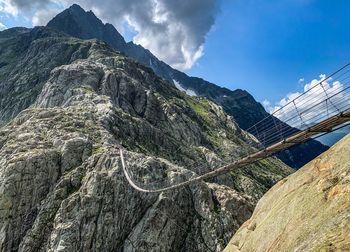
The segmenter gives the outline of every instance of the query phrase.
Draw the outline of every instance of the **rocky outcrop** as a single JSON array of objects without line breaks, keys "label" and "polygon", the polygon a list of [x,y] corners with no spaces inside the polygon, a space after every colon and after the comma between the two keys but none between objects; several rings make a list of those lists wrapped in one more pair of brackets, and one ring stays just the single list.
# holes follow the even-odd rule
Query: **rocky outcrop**
[{"label": "rocky outcrop", "polygon": [[[0,86],[2,94],[13,106],[0,107],[8,115],[2,119],[7,123],[0,128],[0,251],[218,251],[222,250],[235,230],[250,216],[257,200],[274,183],[292,172],[278,159],[271,158],[246,168],[218,178],[178,190],[160,194],[145,194],[134,190],[127,182],[122,171],[118,148],[124,148],[127,163],[134,177],[144,182],[148,179],[177,180],[193,174],[208,171],[253,148],[254,138],[239,128],[233,119],[224,112],[222,108],[206,99],[188,96],[155,75],[152,70],[112,50],[103,42],[74,39],[46,28],[36,28],[27,32],[16,33],[4,40],[11,44],[21,41],[37,31],[44,35],[28,41],[28,46],[19,53],[14,47],[7,48],[7,53],[16,55],[7,64],[14,66],[19,62],[34,62],[27,65],[23,72],[11,72],[10,67],[0,68],[3,74]],[[28,87],[18,80],[29,80],[28,76],[42,76],[39,81],[28,82]],[[17,106],[18,97],[26,97],[26,106]],[[15,93],[9,86],[10,80],[18,86]],[[47,64],[47,68],[37,67],[40,62]],[[46,56],[44,48],[54,50]],[[40,49],[32,50],[35,45],[41,45]],[[37,90],[35,94],[27,94],[33,90]],[[54,48],[60,48],[56,55]]]},{"label": "rocky outcrop", "polygon": [[233,237],[225,251],[318,251],[350,251],[350,161],[349,157],[350,149],[350,134],[325,153],[295,173],[284,179],[267,192],[259,202],[252,217],[244,223]]},{"label": "rocky outcrop", "polygon": [[48,77],[52,69],[63,64],[67,64],[79,58],[87,58],[86,54],[89,49],[89,43],[85,41],[79,40],[72,38],[68,39],[61,33],[48,28],[38,27],[32,29],[14,28],[0,32],[0,125],[4,124],[14,117],[24,109],[28,108],[35,101]]},{"label": "rocky outcrop", "polygon": [[[226,113],[234,117],[240,128],[246,130],[256,123],[269,116],[261,104],[256,101],[247,91],[239,89],[233,91],[216,85],[200,78],[191,77],[180,71],[174,69],[162,61],[158,59],[148,50],[132,42],[126,43],[124,39],[111,24],[104,24],[90,11],[87,12],[79,6],[75,4],[52,19],[47,26],[64,32],[72,36],[84,39],[89,39],[96,38],[104,41],[113,48],[124,53],[130,57],[145,65],[150,67],[156,74],[171,83],[176,83],[186,90],[192,90],[196,95],[208,98],[223,107]],[[287,151],[283,151],[276,156],[293,168],[299,168],[316,157],[329,148],[315,140],[311,140],[301,145],[292,147]],[[290,128],[289,124],[284,127]],[[289,129],[288,132],[293,131],[293,129]],[[249,133],[255,134],[253,130]],[[272,126],[274,124],[270,118]]]}]

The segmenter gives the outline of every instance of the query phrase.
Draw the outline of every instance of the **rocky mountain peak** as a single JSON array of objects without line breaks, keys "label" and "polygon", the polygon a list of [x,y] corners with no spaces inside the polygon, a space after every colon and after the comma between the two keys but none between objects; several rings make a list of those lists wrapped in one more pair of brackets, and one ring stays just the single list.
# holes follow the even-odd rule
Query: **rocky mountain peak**
[{"label": "rocky mountain peak", "polygon": [[91,39],[95,38],[104,41],[114,48],[118,48],[121,49],[125,47],[126,43],[124,39],[121,34],[117,31],[113,25],[109,24],[105,24],[99,19],[95,15],[92,11],[86,11],[77,4],[73,4],[72,6],[55,16],[47,25],[47,26],[64,32],[71,36],[72,36],[84,39]]},{"label": "rocky mountain peak", "polygon": [[86,12],[85,11],[80,5],[73,3],[75,4],[73,4],[67,9],[73,11],[74,11],[81,14]]}]

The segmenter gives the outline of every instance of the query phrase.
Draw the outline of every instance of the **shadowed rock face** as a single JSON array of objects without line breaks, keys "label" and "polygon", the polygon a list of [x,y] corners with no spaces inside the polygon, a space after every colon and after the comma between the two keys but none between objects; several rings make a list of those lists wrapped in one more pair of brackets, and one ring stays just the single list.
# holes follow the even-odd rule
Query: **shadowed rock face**
[{"label": "shadowed rock face", "polygon": [[70,35],[84,39],[91,39],[95,38],[104,41],[114,48],[125,48],[126,44],[124,39],[114,27],[113,25],[109,24],[103,24],[102,21],[97,18],[92,11],[86,12],[79,5],[73,4],[70,8],[63,12],[57,15],[57,18],[50,21],[47,26],[53,28],[60,27],[63,29],[59,29]]},{"label": "shadowed rock face", "polygon": [[257,205],[253,215],[248,221],[244,223],[233,237],[225,251],[341,251],[350,251],[350,160],[349,156],[350,150],[350,134],[329,150],[313,161],[308,164],[298,171],[281,181],[266,193]]},{"label": "shadowed rock face", "polygon": [[[254,205],[266,190],[279,180],[291,173],[290,169],[277,159],[271,158],[212,180],[178,190],[160,194],[143,194],[132,189],[124,178],[118,153],[120,146],[124,146],[127,163],[139,177],[148,176],[157,179],[172,180],[197,172],[207,171],[253,147],[249,144],[255,141],[250,135],[240,129],[232,118],[225,113],[222,108],[205,98],[189,97],[155,75],[152,70],[131,60],[109,48],[106,44],[93,40],[79,40],[42,27],[26,31],[12,31],[0,39],[0,48],[4,54],[12,57],[1,57],[6,66],[0,68],[1,113],[4,124],[0,129],[0,251],[218,251],[222,250],[235,230],[251,215]],[[23,45],[22,50],[18,51],[17,45]]]}]

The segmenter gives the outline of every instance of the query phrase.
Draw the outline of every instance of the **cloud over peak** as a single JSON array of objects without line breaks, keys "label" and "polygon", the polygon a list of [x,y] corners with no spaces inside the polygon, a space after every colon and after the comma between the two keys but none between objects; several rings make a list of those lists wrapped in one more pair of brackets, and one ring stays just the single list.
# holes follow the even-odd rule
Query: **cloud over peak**
[{"label": "cloud over peak", "polygon": [[145,0],[141,1],[137,0],[103,0],[99,1],[91,0],[33,0],[29,1],[25,0],[0,0],[2,9],[7,8],[7,12],[15,15],[20,11],[35,10],[32,19],[33,25],[43,25],[59,11],[54,6],[67,7],[73,3],[77,3],[87,10],[92,10],[105,22],[113,23],[123,34],[123,28],[122,24],[126,22],[137,33],[133,40],[148,49],[159,58],[177,69],[184,70],[191,68],[196,61],[203,55],[206,36],[215,22],[215,18],[218,12],[219,0],[193,0],[185,1],[163,0]]},{"label": "cloud over peak", "polygon": [[162,0],[142,0],[144,1],[132,0],[127,1],[119,0],[104,0],[105,5],[92,0],[88,0],[80,2],[84,8],[94,10],[104,20],[115,24],[119,24],[126,21],[138,34],[134,37],[134,42],[143,46],[148,49],[159,58],[176,68],[183,70],[191,68],[194,63],[203,55],[204,44],[206,35],[210,30],[214,23],[218,8],[217,4],[217,0],[198,0],[184,1]]}]

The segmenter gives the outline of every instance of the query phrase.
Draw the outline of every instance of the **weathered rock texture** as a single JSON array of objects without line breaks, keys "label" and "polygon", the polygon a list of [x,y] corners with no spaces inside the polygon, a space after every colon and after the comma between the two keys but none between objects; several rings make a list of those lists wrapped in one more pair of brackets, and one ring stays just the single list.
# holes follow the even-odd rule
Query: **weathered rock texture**
[{"label": "weathered rock texture", "polygon": [[239,251],[243,252],[266,251],[350,251],[350,134],[328,151],[295,173],[284,179],[267,192],[259,202],[252,217],[239,229],[230,242],[225,251]]},{"label": "weathered rock texture", "polygon": [[[152,70],[131,60],[109,48],[106,44],[93,40],[84,41],[66,36],[47,28],[40,27],[30,30],[16,29],[0,33],[0,44],[3,55],[12,55],[1,59],[3,65],[0,69],[1,119],[4,125],[0,129],[0,251],[221,251],[233,233],[251,215],[254,205],[267,189],[292,171],[281,162],[272,158],[209,181],[175,191],[159,194],[146,194],[135,191],[127,182],[122,171],[118,148],[124,146],[128,165],[135,175],[142,179],[155,178],[174,180],[192,173],[207,171],[240,155],[247,150],[252,148],[253,138],[238,127],[233,118],[224,113],[222,108],[204,98],[189,97],[155,75]],[[17,45],[26,44],[19,52]]]}]

